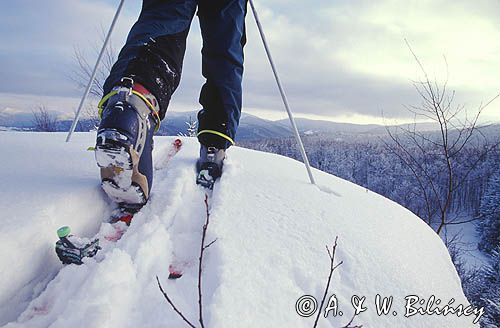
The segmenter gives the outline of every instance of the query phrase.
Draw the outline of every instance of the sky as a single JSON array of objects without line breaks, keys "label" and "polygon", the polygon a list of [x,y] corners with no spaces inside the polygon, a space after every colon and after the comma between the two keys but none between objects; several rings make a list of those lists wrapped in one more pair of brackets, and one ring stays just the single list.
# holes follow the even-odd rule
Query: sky
[{"label": "sky", "polygon": [[[321,0],[309,1],[287,0],[254,0],[292,110],[299,117],[365,124],[413,121],[413,115],[406,107],[422,104],[413,82],[422,80],[423,74],[404,40],[406,39],[424,67],[429,77],[441,85],[446,81],[449,92],[455,91],[455,103],[473,112],[500,92],[500,23],[498,16],[500,4],[499,0],[376,0]],[[38,104],[72,115],[83,92],[72,80],[76,66],[73,49],[81,49],[92,64],[95,60],[103,29],[107,31],[119,1],[105,0],[56,0],[36,1],[21,0],[4,3],[0,15],[0,76],[4,79],[0,85],[0,110],[30,111]],[[269,119],[281,119],[286,115],[252,15],[250,10],[247,16],[248,43],[245,48],[244,101],[243,111]],[[181,84],[174,96],[169,111],[199,110],[198,97],[202,83],[199,27],[195,16],[189,37]],[[140,1],[126,1],[112,39],[113,46],[119,50],[140,11]],[[500,122],[500,98],[483,110],[483,122]]]}]

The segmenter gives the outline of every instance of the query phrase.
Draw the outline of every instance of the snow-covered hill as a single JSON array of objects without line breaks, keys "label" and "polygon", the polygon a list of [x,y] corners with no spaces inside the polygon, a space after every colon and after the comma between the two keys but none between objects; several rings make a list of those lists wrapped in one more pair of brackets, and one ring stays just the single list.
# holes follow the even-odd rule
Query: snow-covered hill
[{"label": "snow-covered hill", "polygon": [[[366,296],[366,311],[356,317],[353,323],[367,327],[473,327],[474,316],[417,315],[405,317],[406,295],[417,295],[425,301],[432,295],[441,300],[441,307],[454,298],[453,306],[469,305],[460,288],[460,281],[442,241],[424,223],[406,209],[370,191],[320,171],[314,171],[319,187],[309,184],[302,163],[279,156],[234,147],[229,151],[222,179],[215,186],[210,203],[211,220],[207,239],[218,239],[208,250],[204,270],[204,311],[206,327],[311,327],[315,317],[303,318],[296,313],[296,302],[302,295],[311,295],[321,300],[329,271],[329,258],[325,248],[339,236],[336,260],[345,262],[334,272],[329,296],[335,294],[342,316],[320,318],[319,327],[342,327],[353,315],[352,295]],[[205,220],[204,191],[195,185],[194,168],[198,147],[195,140],[186,138],[182,149],[166,168],[155,171],[155,182],[150,202],[135,218],[128,231],[114,246],[105,248],[96,259],[90,259],[82,266],[61,266],[55,254],[56,228],[69,224],[77,235],[90,236],[96,233],[112,207],[99,188],[98,172],[92,152],[85,150],[95,142],[92,134],[76,134],[71,144],[64,143],[65,134],[48,134],[1,132],[0,219],[0,324],[9,327],[185,327],[183,323],[169,307],[159,290],[154,277],[158,275],[165,289],[187,317],[197,322],[197,272],[196,263],[202,226]],[[187,261],[186,275],[176,281],[168,280],[168,266],[174,259]],[[155,158],[157,166],[161,165],[173,137],[160,137],[155,140]],[[394,296],[390,314],[377,316],[375,301],[377,293],[383,297]]]}]

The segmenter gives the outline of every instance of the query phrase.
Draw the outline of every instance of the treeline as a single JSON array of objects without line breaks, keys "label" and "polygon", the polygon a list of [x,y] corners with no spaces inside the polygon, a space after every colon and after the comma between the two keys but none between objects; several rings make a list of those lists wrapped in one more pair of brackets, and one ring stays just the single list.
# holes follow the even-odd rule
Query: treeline
[{"label": "treeline", "polygon": [[[396,202],[409,209],[418,216],[427,210],[428,205],[422,197],[420,187],[411,171],[387,145],[388,140],[383,137],[366,136],[366,139],[350,136],[344,137],[320,136],[304,136],[303,140],[311,165],[316,168],[360,185],[380,194]],[[460,167],[465,172],[455,172],[456,175],[467,175],[466,180],[458,186],[450,207],[450,212],[471,215],[479,214],[481,203],[488,181],[500,162],[498,152],[494,152],[476,162],[483,151],[481,144],[468,145],[465,151],[467,155],[460,159],[461,163]],[[243,142],[238,145],[245,147],[278,154],[301,160],[300,153],[293,138],[287,138],[250,142]],[[421,164],[427,165],[430,172],[434,169],[434,174],[438,178],[440,166],[437,162],[441,160],[436,156],[433,162]],[[416,149],[410,149],[418,160],[420,151]],[[472,173],[468,171],[474,166]]]}]

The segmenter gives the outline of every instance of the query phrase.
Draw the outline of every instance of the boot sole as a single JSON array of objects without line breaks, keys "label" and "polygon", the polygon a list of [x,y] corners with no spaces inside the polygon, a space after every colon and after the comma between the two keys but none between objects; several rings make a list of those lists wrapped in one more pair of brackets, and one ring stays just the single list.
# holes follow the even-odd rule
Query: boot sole
[{"label": "boot sole", "polygon": [[105,130],[98,133],[95,155],[96,161],[101,170],[102,188],[111,199],[124,207],[133,208],[142,207],[147,201],[148,182],[146,177],[138,171],[139,158],[137,153],[131,146],[126,143],[127,138],[115,130]]},{"label": "boot sole", "polygon": [[110,180],[103,180],[101,185],[106,194],[114,201],[118,203],[121,207],[129,209],[137,209],[141,207],[145,204],[147,200],[143,192],[141,187],[133,183],[127,188],[122,188],[118,186],[114,181]]}]

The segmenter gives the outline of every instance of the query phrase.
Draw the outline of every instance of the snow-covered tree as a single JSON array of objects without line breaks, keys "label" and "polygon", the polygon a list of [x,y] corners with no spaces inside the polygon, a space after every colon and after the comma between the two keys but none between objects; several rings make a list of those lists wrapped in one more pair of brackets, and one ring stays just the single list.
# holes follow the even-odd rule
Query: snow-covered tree
[{"label": "snow-covered tree", "polygon": [[480,215],[481,219],[478,223],[477,228],[478,232],[481,237],[481,240],[479,244],[479,248],[487,253],[491,253],[494,248],[500,245],[500,167],[497,166],[497,169],[489,178],[483,197],[481,198],[480,211]]},{"label": "snow-covered tree", "polygon": [[198,124],[197,120],[191,118],[193,117],[189,116],[188,121],[189,122],[185,122],[187,126],[187,136],[192,137],[196,137],[197,135],[197,130]]},{"label": "snow-covered tree", "polygon": [[484,307],[484,314],[480,322],[481,327],[500,327],[500,246],[497,245],[496,249],[492,250],[490,260],[488,265],[468,273],[465,277],[462,277],[462,283],[465,294],[470,302],[476,307]]}]

